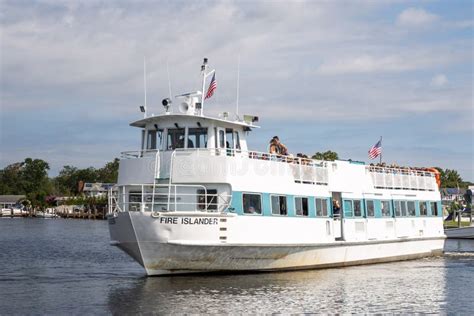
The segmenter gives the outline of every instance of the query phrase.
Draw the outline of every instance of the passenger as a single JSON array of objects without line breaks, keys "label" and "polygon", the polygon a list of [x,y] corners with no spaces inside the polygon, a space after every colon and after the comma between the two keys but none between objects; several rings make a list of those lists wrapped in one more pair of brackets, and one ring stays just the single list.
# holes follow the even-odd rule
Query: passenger
[{"label": "passenger", "polygon": [[277,143],[278,138],[279,137],[275,136],[271,139],[270,143],[269,152],[270,154],[274,154],[279,155],[280,153],[280,147],[278,145],[278,141]]},{"label": "passenger", "polygon": [[[184,136],[180,136],[180,137],[174,149],[180,148],[184,148]],[[194,145],[191,139],[188,138],[187,144],[187,148],[194,148]]]},{"label": "passenger", "polygon": [[269,151],[271,154],[282,155],[287,156],[288,154],[288,150],[286,146],[280,142],[279,138],[278,136],[274,136],[270,142],[270,146]]},{"label": "passenger", "polygon": [[341,210],[340,205],[338,200],[334,200],[333,203],[333,213],[334,217],[340,217],[340,212]]}]

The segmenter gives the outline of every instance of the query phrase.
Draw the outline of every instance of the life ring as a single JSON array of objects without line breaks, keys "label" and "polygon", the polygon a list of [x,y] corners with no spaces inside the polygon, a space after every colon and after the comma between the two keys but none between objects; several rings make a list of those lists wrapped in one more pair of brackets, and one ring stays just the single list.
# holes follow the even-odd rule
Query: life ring
[{"label": "life ring", "polygon": [[438,169],[434,168],[426,168],[426,170],[434,173],[435,174],[436,182],[439,188],[441,188],[441,175]]}]

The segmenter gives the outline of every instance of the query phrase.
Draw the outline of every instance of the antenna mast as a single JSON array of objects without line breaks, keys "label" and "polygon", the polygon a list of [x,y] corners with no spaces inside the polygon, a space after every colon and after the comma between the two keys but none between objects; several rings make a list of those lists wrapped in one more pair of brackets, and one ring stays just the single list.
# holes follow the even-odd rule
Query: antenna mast
[{"label": "antenna mast", "polygon": [[168,80],[169,96],[170,100],[172,97],[171,86],[170,75],[169,70],[169,66],[168,59],[166,63],[167,72]]},{"label": "antenna mast", "polygon": [[236,106],[236,114],[238,118],[239,112],[239,94],[240,76],[240,55],[238,55],[238,60],[237,77],[237,89]]},{"label": "antenna mast", "polygon": [[144,118],[148,117],[147,116],[147,91],[146,74],[146,58],[144,55]]}]

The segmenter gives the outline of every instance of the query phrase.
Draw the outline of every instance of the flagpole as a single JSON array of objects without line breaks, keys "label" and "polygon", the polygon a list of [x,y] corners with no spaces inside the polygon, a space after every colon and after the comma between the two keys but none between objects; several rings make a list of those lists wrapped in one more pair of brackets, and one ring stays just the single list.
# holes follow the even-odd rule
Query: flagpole
[{"label": "flagpole", "polygon": [[201,106],[201,116],[203,116],[204,109],[205,93],[205,86],[206,76],[207,62],[207,58],[204,58],[204,61],[202,67],[201,67],[203,79],[202,77],[202,89]]},{"label": "flagpole", "polygon": [[380,164],[382,164],[382,156],[383,152],[382,141],[382,135],[380,138],[380,144],[382,148],[381,152],[379,158],[380,156]]},{"label": "flagpole", "polygon": [[143,69],[144,67],[144,111],[144,118],[148,117],[147,116],[147,90],[146,73],[146,58],[144,55]]}]

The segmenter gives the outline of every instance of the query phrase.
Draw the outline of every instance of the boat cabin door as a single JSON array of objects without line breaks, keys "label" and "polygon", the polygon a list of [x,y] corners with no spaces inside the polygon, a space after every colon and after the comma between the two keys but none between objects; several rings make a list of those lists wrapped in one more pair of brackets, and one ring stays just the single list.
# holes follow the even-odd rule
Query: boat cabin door
[{"label": "boat cabin door", "polygon": [[226,133],[225,128],[221,128],[219,127],[215,129],[216,131],[216,153],[218,154],[225,153],[226,147]]},{"label": "boat cabin door", "polygon": [[332,195],[332,212],[334,223],[334,232],[336,240],[344,240],[343,222],[344,222],[343,216],[342,205],[342,197],[341,192],[333,192]]}]

